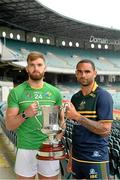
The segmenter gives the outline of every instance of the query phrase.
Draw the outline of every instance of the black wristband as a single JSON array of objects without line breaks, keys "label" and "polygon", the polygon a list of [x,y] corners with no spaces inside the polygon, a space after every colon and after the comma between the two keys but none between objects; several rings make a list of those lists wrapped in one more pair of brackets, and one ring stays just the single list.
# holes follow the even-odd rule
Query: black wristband
[{"label": "black wristband", "polygon": [[21,114],[22,118],[27,119],[28,119],[28,118],[25,113],[24,110]]}]

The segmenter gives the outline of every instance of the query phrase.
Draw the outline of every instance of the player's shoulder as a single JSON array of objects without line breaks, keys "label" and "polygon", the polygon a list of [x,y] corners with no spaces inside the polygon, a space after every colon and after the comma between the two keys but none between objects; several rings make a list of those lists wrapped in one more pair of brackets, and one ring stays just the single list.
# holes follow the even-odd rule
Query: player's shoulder
[{"label": "player's shoulder", "polygon": [[45,87],[51,89],[51,90],[60,91],[57,87],[53,85],[46,82],[45,83]]},{"label": "player's shoulder", "polygon": [[26,81],[18,85],[11,90],[13,92],[19,92],[25,89],[26,89],[26,88],[28,85]]},{"label": "player's shoulder", "polygon": [[98,87],[96,92],[97,92],[100,97],[102,96],[102,98],[108,98],[112,99],[112,94],[111,96],[110,92],[105,89],[101,87]]}]

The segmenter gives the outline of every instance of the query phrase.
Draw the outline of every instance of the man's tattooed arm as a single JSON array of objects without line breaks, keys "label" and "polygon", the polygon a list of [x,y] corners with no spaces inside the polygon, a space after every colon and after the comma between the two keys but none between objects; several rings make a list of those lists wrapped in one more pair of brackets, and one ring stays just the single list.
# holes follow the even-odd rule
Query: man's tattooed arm
[{"label": "man's tattooed arm", "polygon": [[95,121],[89,119],[81,115],[80,116],[80,117],[77,121],[81,123],[81,125],[82,125],[86,128],[90,130],[92,132],[99,135],[104,136],[108,136],[110,134],[111,130],[111,122]]}]

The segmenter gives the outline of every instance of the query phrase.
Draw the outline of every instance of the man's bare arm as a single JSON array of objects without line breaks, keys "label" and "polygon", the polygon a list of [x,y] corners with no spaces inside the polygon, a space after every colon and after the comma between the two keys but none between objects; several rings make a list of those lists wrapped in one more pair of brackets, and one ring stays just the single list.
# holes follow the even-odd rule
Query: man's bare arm
[{"label": "man's bare arm", "polygon": [[101,123],[101,121],[93,121],[85,117],[80,115],[80,119],[79,117],[78,122],[82,123],[80,124],[82,125],[88,129],[92,132],[96,134],[100,135],[104,137],[109,135],[111,131],[111,124],[113,123],[109,122],[105,122],[104,119]]},{"label": "man's bare arm", "polygon": [[68,108],[67,113],[67,118],[73,119],[80,123],[80,124],[88,129],[92,132],[99,135],[104,136],[108,136],[111,131],[111,127],[112,123],[110,122],[105,121],[107,120],[97,121],[93,121],[83,116],[75,110],[74,106],[72,105],[71,104]]},{"label": "man's bare arm", "polygon": [[[18,128],[26,119],[22,117],[21,113],[19,113],[19,109],[17,108],[8,108],[7,107],[5,120],[6,128],[10,130],[14,130]],[[37,102],[35,102],[31,104],[24,112],[25,113],[27,117],[31,117],[35,116],[38,112],[38,106]]]},{"label": "man's bare arm", "polygon": [[19,109],[17,108],[8,108],[6,111],[5,124],[7,129],[12,130],[14,130],[18,128],[25,120],[26,119],[22,118],[21,114],[18,114]]}]

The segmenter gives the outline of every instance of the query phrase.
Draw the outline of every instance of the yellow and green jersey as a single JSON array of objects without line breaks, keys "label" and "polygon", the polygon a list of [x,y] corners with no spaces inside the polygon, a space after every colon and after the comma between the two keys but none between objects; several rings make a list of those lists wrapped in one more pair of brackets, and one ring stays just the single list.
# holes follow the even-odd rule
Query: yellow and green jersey
[{"label": "yellow and green jersey", "polygon": [[[91,93],[85,96],[83,95],[81,90],[74,95],[73,95],[71,100],[75,107],[78,112],[85,117],[93,121],[110,122],[112,123],[113,117],[113,112],[112,114],[113,108],[113,101],[111,96],[108,92],[101,88],[95,83]],[[102,161],[106,161],[109,159],[108,156],[108,137],[105,137],[105,138],[90,131],[79,123],[75,123],[72,134],[72,139],[73,151],[72,149],[73,154],[73,158],[77,159],[78,160],[92,162],[90,161],[95,161],[97,162]]]},{"label": "yellow and green jersey", "polygon": [[[31,87],[28,83],[29,82],[23,82],[23,83],[12,89],[8,97],[8,108],[19,108],[19,113],[23,112],[29,105],[36,101],[39,105],[39,108],[37,116],[31,117],[26,120],[16,129],[17,139],[17,146],[18,148],[27,149],[38,149],[42,144],[48,137],[47,135],[41,132],[41,130],[43,122],[42,111],[40,107],[40,106],[44,105],[57,106],[61,106],[62,104],[62,97],[59,90],[55,87],[45,82],[42,88],[39,88],[35,89]],[[17,119],[14,120],[17,121]]]}]

